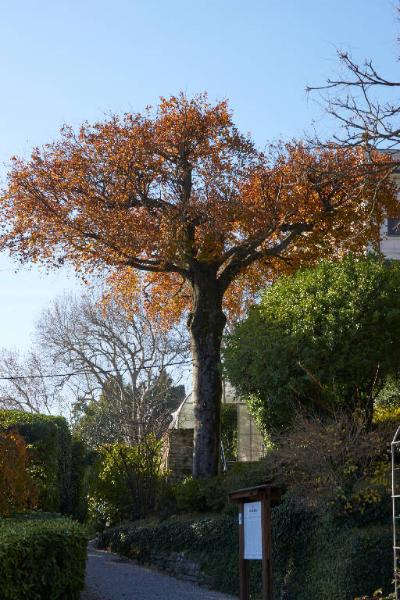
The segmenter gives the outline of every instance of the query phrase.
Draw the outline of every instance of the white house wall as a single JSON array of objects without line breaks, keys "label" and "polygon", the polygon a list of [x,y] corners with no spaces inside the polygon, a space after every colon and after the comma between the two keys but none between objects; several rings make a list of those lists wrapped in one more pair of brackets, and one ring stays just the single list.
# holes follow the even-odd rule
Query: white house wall
[{"label": "white house wall", "polygon": [[381,236],[380,249],[386,258],[391,259],[400,260],[400,236],[387,235],[387,230],[388,228],[386,219],[385,222],[381,229]]}]

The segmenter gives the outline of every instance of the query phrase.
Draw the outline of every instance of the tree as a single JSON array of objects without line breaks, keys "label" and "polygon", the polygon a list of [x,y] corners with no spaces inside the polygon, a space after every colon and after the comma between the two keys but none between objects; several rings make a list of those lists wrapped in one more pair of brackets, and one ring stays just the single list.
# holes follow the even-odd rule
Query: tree
[{"label": "tree", "polygon": [[[137,444],[139,440],[138,431],[138,425],[132,415],[135,399],[135,393],[129,384],[124,384],[124,388],[121,394],[121,383],[111,376],[105,383],[99,399],[91,399],[86,397],[76,402],[73,406],[73,420],[75,433],[86,442],[88,446],[94,448],[100,445],[119,442],[131,445]],[[172,419],[172,413],[185,398],[185,387],[181,385],[174,386],[171,378],[163,371],[151,387],[140,391],[136,390],[136,394],[144,397],[144,407],[141,424],[142,437],[152,433],[157,439],[166,431]]]},{"label": "tree", "polygon": [[261,153],[249,137],[238,133],[226,101],[212,105],[204,94],[188,100],[183,94],[162,100],[156,111],[112,117],[92,126],[84,124],[76,135],[70,127],[63,128],[60,140],[34,150],[29,161],[15,158],[8,177],[8,185],[1,202],[0,217],[3,228],[0,246],[21,259],[42,262],[53,268],[69,262],[86,276],[101,270],[124,296],[143,290],[149,309],[170,318],[181,314],[187,307],[193,366],[193,394],[195,405],[194,476],[213,476],[218,469],[221,386],[220,359],[221,340],[226,321],[226,310],[237,308],[261,283],[281,272],[315,260],[322,254],[337,255],[346,250],[359,251],[369,241],[377,241],[383,212],[390,209],[394,197],[386,176],[365,163],[359,150],[329,148],[309,150],[301,143],[282,144]]},{"label": "tree", "polygon": [[3,349],[0,361],[0,371],[2,375],[0,382],[0,404],[2,408],[22,410],[27,412],[52,414],[55,410],[60,411],[60,407],[65,407],[66,399],[63,393],[64,379],[57,377],[57,367],[52,360],[47,360],[40,348],[29,351],[26,356],[21,356],[17,352]]},{"label": "tree", "polygon": [[[359,62],[353,58],[349,52],[339,50],[337,54],[341,69],[337,75],[327,79],[325,84],[318,86],[311,86],[307,88],[307,92],[321,91],[328,112],[341,126],[341,130],[334,137],[336,143],[342,146],[360,146],[366,149],[373,147],[393,151],[400,151],[400,125],[399,121],[400,107],[398,94],[400,86],[400,82],[392,79],[377,69],[373,60],[369,59]],[[395,158],[394,163],[398,165],[399,160]]]},{"label": "tree", "polygon": [[367,427],[371,424],[375,404],[389,377],[397,377],[400,371],[400,357],[397,348],[400,331],[400,264],[395,261],[389,264],[376,257],[358,260],[352,256],[336,263],[325,261],[313,269],[301,270],[291,276],[283,277],[263,293],[261,303],[238,328],[228,344],[226,362],[229,379],[245,394],[252,395],[251,406],[264,430],[281,429],[290,425],[299,408],[331,417],[338,411],[354,416],[362,416]]},{"label": "tree", "polygon": [[43,314],[37,325],[37,338],[43,353],[47,353],[47,361],[56,365],[60,373],[64,373],[63,385],[72,391],[75,402],[73,408],[76,425],[90,442],[95,444],[116,441],[134,444],[150,433],[160,436],[167,427],[174,409],[173,395],[177,392],[180,399],[184,394],[184,386],[174,387],[169,371],[177,378],[187,361],[188,347],[185,331],[178,325],[165,332],[141,310],[136,306],[121,306],[110,299],[104,306],[96,296],[86,295],[77,299],[67,295],[55,301]]}]

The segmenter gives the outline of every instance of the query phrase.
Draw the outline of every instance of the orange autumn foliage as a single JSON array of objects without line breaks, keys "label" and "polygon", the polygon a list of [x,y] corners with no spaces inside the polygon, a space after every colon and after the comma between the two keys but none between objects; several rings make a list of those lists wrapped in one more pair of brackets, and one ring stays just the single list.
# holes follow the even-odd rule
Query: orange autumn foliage
[{"label": "orange autumn foliage", "polygon": [[[136,289],[145,290],[148,306],[166,319],[175,319],[190,305],[192,264],[214,264],[225,293],[225,308],[235,314],[258,287],[278,274],[318,260],[322,256],[339,256],[344,253],[364,251],[367,243],[377,243],[383,214],[395,211],[395,196],[385,170],[369,168],[360,149],[329,147],[311,150],[296,141],[260,152],[249,137],[239,134],[226,101],[212,105],[205,94],[189,99],[182,94],[162,101],[155,111],[113,117],[93,125],[84,124],[77,134],[69,127],[63,127],[60,140],[34,150],[29,161],[14,157],[7,189],[0,206],[0,220],[3,231],[1,246],[20,258],[53,266],[71,263],[85,275],[102,268],[108,273],[116,294],[131,296]],[[374,166],[384,158],[376,155]],[[149,274],[137,277],[138,270]]]},{"label": "orange autumn foliage", "polygon": [[387,157],[372,152],[367,158],[361,148],[339,148],[332,145],[311,149],[296,141],[259,150],[250,137],[239,133],[226,101],[211,104],[205,94],[190,99],[183,94],[162,100],[154,111],[150,108],[143,113],[114,116],[93,125],[84,124],[77,133],[65,126],[58,141],[33,150],[30,160],[14,159],[9,173],[7,188],[0,200],[0,246],[23,261],[40,262],[54,268],[69,262],[86,278],[101,271],[111,286],[110,293],[131,307],[142,302],[161,325],[167,326],[187,309],[193,362],[193,393],[195,420],[193,476],[208,477],[218,473],[221,393],[221,342],[227,314],[237,316],[258,289],[281,274],[315,262],[322,257],[339,257],[348,252],[363,253],[368,245],[376,246],[383,217],[397,213],[395,187],[390,181],[391,166]]},{"label": "orange autumn foliage", "polygon": [[0,516],[4,517],[16,512],[35,507],[37,502],[37,494],[34,485],[27,469],[28,461],[26,445],[23,438],[17,432],[11,432],[4,434],[0,434]]}]

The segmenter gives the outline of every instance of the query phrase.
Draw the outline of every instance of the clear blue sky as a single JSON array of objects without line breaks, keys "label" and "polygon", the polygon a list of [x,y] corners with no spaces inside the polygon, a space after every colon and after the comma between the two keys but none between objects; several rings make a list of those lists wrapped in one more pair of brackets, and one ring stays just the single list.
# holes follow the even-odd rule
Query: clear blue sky
[{"label": "clear blue sky", "polygon": [[[377,65],[391,74],[396,74],[397,38],[400,29],[393,0],[195,0],[13,0],[2,0],[0,21],[0,69],[1,77],[0,112],[0,175],[3,183],[8,159],[12,154],[28,155],[32,147],[54,139],[63,123],[78,125],[83,121],[101,119],[105,113],[142,110],[145,105],[156,103],[160,95],[168,96],[182,90],[189,94],[207,90],[212,98],[229,98],[241,130],[251,132],[260,146],[272,139],[299,137],[315,118],[321,128],[329,128],[319,105],[305,96],[305,84],[319,83],[336,69],[335,48],[344,48],[361,58],[365,56],[373,57]],[[48,275],[24,269],[15,275],[15,264],[6,256],[0,256],[0,346],[27,348],[35,321],[44,307],[64,289],[78,288],[79,284],[64,272]]]}]

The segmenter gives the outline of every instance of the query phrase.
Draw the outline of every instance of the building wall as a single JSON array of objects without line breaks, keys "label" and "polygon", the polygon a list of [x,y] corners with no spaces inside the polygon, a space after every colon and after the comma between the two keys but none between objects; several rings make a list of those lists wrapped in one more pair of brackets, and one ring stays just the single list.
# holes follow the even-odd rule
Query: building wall
[{"label": "building wall", "polygon": [[[174,415],[170,428],[165,440],[164,465],[172,473],[171,480],[177,481],[182,479],[190,473],[192,467],[194,416],[194,407],[191,394],[189,394]],[[264,456],[265,450],[262,436],[254,420],[249,413],[246,405],[240,398],[230,384],[224,382],[223,391],[223,404],[236,405],[237,415],[238,437],[238,456],[237,460],[241,462],[256,461]]]},{"label": "building wall", "polygon": [[177,483],[192,474],[193,458],[193,437],[194,433],[193,429],[169,429],[164,438],[163,461],[163,468],[169,472],[168,478],[171,483]]},{"label": "building wall", "polygon": [[[389,259],[400,260],[400,235],[390,235],[388,231],[388,221],[386,218],[381,230],[381,236],[380,249],[384,256]],[[392,177],[398,189],[399,189],[398,196],[399,204],[400,202],[400,173],[396,170]],[[400,218],[399,220],[399,224],[398,233],[400,234]],[[400,211],[398,216],[400,217]]]},{"label": "building wall", "polygon": [[265,454],[265,448],[262,436],[253,418],[249,413],[246,404],[242,403],[237,405],[238,415],[238,461],[243,462],[256,461],[261,459]]},{"label": "building wall", "polygon": [[400,236],[392,235],[388,235],[388,225],[386,219],[385,222],[381,229],[381,238],[380,249],[386,258],[391,259],[400,260]]}]

